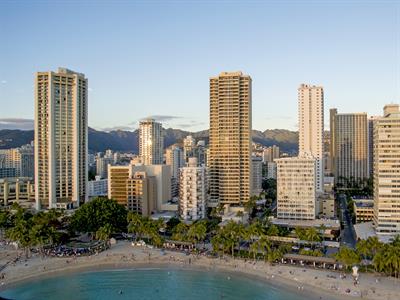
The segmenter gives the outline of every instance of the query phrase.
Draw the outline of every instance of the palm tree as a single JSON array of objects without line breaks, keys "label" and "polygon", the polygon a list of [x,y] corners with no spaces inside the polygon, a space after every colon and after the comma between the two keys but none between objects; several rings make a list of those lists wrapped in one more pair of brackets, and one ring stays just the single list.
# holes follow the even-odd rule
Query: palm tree
[{"label": "palm tree", "polygon": [[316,229],[312,227],[305,230],[305,236],[306,240],[313,242],[319,242],[323,239],[322,238],[320,234]]},{"label": "palm tree", "polygon": [[188,236],[189,226],[184,223],[180,223],[174,228],[173,232],[172,239],[178,241],[184,241],[188,240]]},{"label": "palm tree", "polygon": [[341,247],[337,254],[336,252],[335,258],[340,262],[344,264],[346,269],[348,269],[349,266],[354,264],[358,264],[360,261],[360,257],[356,251],[347,247]]},{"label": "palm tree", "polygon": [[391,244],[390,246],[389,244],[387,251],[385,251],[385,264],[387,265],[391,275],[393,274],[397,279],[400,269],[400,263],[399,248]]},{"label": "palm tree", "polygon": [[198,243],[202,241],[204,241],[205,238],[207,233],[207,229],[206,225],[202,222],[197,222],[190,227],[187,233],[187,235],[188,239],[194,243]]},{"label": "palm tree", "polygon": [[268,238],[267,236],[263,235],[259,240],[260,248],[262,252],[262,253],[267,259],[267,255],[271,250],[271,242]]},{"label": "palm tree", "polygon": [[270,236],[279,236],[279,228],[275,225],[273,224],[269,226],[267,231],[267,235]]},{"label": "palm tree", "polygon": [[109,239],[113,230],[112,226],[109,224],[107,224],[101,227],[96,231],[95,236],[97,240],[106,241],[104,242],[109,241]]},{"label": "palm tree", "polygon": [[298,238],[301,240],[306,240],[306,237],[305,230],[299,227],[296,227],[295,230],[295,234],[297,237]]}]

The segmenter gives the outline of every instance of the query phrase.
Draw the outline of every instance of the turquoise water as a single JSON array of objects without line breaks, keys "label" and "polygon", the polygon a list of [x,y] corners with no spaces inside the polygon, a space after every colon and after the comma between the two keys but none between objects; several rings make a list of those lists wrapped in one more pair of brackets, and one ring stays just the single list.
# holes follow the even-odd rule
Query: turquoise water
[{"label": "turquoise water", "polygon": [[98,272],[88,272],[51,278],[25,283],[0,293],[2,297],[19,300],[28,299],[55,299],[59,300],[102,299],[110,300],[115,299],[130,299],[151,300],[174,299],[197,299],[201,300],[222,299],[277,300],[305,300],[310,298],[303,295],[296,294],[264,282],[241,276],[215,272],[180,270],[154,269],[130,269],[128,270],[110,270]]}]

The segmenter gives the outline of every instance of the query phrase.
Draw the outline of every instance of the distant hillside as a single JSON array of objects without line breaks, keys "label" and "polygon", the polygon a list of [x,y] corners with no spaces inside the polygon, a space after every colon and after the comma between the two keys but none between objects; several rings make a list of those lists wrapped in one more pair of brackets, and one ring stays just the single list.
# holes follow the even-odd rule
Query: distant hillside
[{"label": "distant hillside", "polygon": [[[98,131],[89,127],[89,147],[90,151],[97,152],[103,151],[110,149],[117,151],[127,151],[138,152],[138,130],[132,131],[124,131],[120,130],[108,132]],[[289,152],[296,152],[298,148],[298,133],[292,131],[281,129],[274,129],[262,131],[253,130],[253,141],[266,146],[277,145],[281,147],[282,151]],[[28,131],[16,130],[0,130],[0,149],[14,148],[32,142],[34,134],[32,130]],[[203,138],[208,144],[209,135],[207,130],[192,133],[184,130],[169,128],[165,130],[165,148],[176,143],[181,143],[183,138],[190,134],[198,140]]]}]

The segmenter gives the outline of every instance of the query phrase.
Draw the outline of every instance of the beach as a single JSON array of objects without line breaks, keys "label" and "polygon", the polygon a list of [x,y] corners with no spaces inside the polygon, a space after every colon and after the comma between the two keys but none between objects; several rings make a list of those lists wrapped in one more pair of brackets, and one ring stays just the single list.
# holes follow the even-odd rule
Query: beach
[{"label": "beach", "polygon": [[[0,291],[28,281],[80,272],[110,269],[130,269],[151,267],[158,268],[185,269],[196,269],[210,272],[210,271],[240,274],[266,281],[274,285],[309,296],[310,299],[352,299],[356,298],[393,300],[399,299],[400,287],[398,280],[378,275],[360,273],[359,282],[355,287],[351,275],[347,274],[346,278],[341,278],[341,273],[337,271],[299,267],[288,264],[284,265],[273,265],[260,261],[226,258],[214,258],[198,255],[188,255],[180,252],[156,249],[151,249],[141,246],[132,246],[130,242],[120,241],[109,249],[96,255],[77,257],[42,257],[37,254],[27,260],[23,258],[17,262],[9,264],[5,269],[0,272],[4,274],[4,278],[0,280]],[[0,265],[3,265],[17,256],[17,251],[2,249],[0,256]]]}]

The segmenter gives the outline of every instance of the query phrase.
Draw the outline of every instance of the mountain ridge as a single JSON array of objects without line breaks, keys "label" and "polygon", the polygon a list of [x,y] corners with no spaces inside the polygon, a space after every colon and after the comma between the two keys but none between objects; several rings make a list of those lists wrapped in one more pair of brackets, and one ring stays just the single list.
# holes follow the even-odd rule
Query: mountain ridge
[{"label": "mountain ridge", "polygon": [[[133,131],[117,130],[107,132],[94,129],[89,127],[88,132],[89,150],[93,152],[101,152],[110,149],[116,151],[129,151],[138,153],[138,129]],[[293,153],[297,152],[298,146],[298,132],[284,129],[268,129],[263,131],[257,130],[252,130],[252,137],[254,142],[267,146],[276,145],[280,147],[282,151]],[[4,129],[0,131],[0,149],[14,148],[29,143],[33,140],[34,134],[33,130]],[[179,129],[168,128],[164,130],[164,146],[167,147],[176,143],[181,143],[183,138],[190,134],[197,140],[205,140],[208,144],[209,135],[209,131],[205,130],[194,132],[187,131]]]}]

